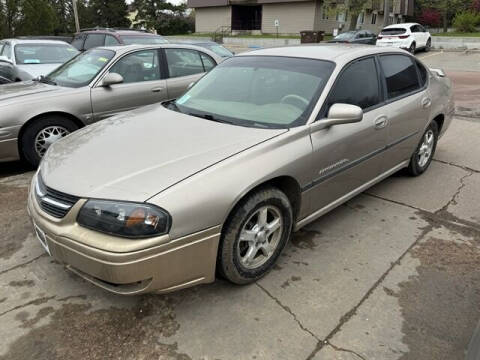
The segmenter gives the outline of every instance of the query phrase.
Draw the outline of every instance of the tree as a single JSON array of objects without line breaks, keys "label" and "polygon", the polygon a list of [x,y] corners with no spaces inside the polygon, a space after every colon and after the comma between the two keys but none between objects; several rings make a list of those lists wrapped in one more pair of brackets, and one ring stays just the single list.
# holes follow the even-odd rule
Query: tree
[{"label": "tree", "polygon": [[166,35],[183,34],[194,30],[194,23],[191,18],[187,14],[187,5],[184,3],[178,5],[174,5],[164,0],[135,0],[133,3],[133,7],[137,12],[135,19],[135,23],[147,29],[155,29],[159,34]]},{"label": "tree", "polygon": [[417,0],[417,3],[420,8],[427,8],[434,9],[440,12],[442,17],[443,31],[446,32],[448,31],[448,26],[455,14],[466,10],[472,5],[472,0]]},{"label": "tree", "polygon": [[439,27],[442,23],[442,15],[438,10],[434,9],[423,9],[420,16],[418,18],[421,24],[430,26],[431,27]]},{"label": "tree", "polygon": [[57,22],[55,11],[47,0],[23,0],[21,4],[22,14],[15,31],[15,36],[28,35],[49,35],[54,33]]},{"label": "tree", "polygon": [[357,25],[359,14],[364,10],[366,6],[369,2],[369,0],[348,0],[343,4],[337,4],[337,0],[326,0],[325,3],[328,8],[336,10],[335,12],[341,11],[345,12],[346,17],[350,14],[349,30],[355,30]]},{"label": "tree", "polygon": [[3,4],[4,24],[4,31],[3,35],[6,37],[15,37],[15,31],[21,19],[21,0],[5,0]]},{"label": "tree", "polygon": [[128,6],[124,0],[92,0],[89,2],[89,6],[91,13],[91,19],[97,26],[112,27],[130,27],[130,21],[128,18]]}]

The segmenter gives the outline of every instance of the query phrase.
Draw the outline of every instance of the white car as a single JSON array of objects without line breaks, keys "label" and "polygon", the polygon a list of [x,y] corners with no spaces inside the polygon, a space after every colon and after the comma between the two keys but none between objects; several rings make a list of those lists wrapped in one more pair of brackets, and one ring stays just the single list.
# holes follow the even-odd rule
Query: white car
[{"label": "white car", "polygon": [[378,36],[376,44],[377,46],[388,47],[395,47],[405,49],[413,54],[416,50],[423,49],[428,52],[431,47],[431,34],[422,25],[415,23],[405,23],[403,24],[396,24],[385,27]]},{"label": "white car", "polygon": [[53,40],[17,39],[5,39],[0,41],[0,84],[4,83],[30,80],[39,76],[48,74],[77,55],[79,51],[71,45],[65,42]]}]

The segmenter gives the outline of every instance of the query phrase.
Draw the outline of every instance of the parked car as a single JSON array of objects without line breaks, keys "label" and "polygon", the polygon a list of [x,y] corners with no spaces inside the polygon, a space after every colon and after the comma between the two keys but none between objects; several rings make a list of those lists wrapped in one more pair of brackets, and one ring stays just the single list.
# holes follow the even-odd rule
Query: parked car
[{"label": "parked car", "polygon": [[48,148],[53,142],[79,128],[110,116],[141,106],[177,98],[182,95],[189,85],[202,77],[204,73],[216,66],[222,59],[212,52],[206,49],[188,45],[172,45],[166,44],[157,46],[134,45],[108,48],[104,47],[93,49],[79,55],[45,77],[32,81],[4,85],[0,87],[0,105],[2,112],[0,119],[0,161],[16,160],[21,158],[36,166]]},{"label": "parked car", "polygon": [[17,39],[32,40],[54,40],[61,41],[69,43],[71,43],[73,39],[73,36],[57,36],[40,35],[36,36],[22,36],[16,37]]},{"label": "parked car", "polygon": [[449,127],[454,109],[451,84],[441,71],[427,69],[419,60],[402,50],[375,47],[325,44],[260,50],[227,59],[200,80],[176,101],[144,108],[94,124],[52,145],[32,182],[28,205],[36,233],[47,252],[92,283],[119,294],[135,294],[157,290],[163,292],[214,281],[216,271],[233,283],[246,284],[258,280],[272,268],[292,233],[344,202],[401,169],[407,168],[411,175],[421,175],[429,168],[439,138]]},{"label": "parked car", "polygon": [[209,49],[209,50],[214,52],[219,56],[223,58],[226,58],[231,57],[235,55],[234,52],[233,52],[221,45],[215,42],[211,41],[181,41],[175,43],[184,44],[188,44],[203,47]]},{"label": "parked car", "polygon": [[328,42],[331,43],[349,43],[366,44],[375,45],[377,38],[376,34],[368,30],[358,30],[354,31],[349,31],[342,33],[338,35]]},{"label": "parked car", "polygon": [[127,30],[107,28],[94,28],[90,29],[85,29],[75,35],[72,41],[72,45],[80,51],[85,51],[96,47],[107,46],[130,45],[134,44],[147,45],[151,45],[164,44],[169,42],[163,37],[146,31],[138,30]]},{"label": "parked car", "polygon": [[0,77],[9,82],[22,81],[33,79],[41,75],[46,75],[61,65],[76,56],[78,52],[74,47],[62,41],[36,40],[14,39],[6,39],[0,41]]},{"label": "parked car", "polygon": [[430,33],[422,25],[415,23],[406,23],[404,24],[396,24],[385,27],[378,36],[376,44],[377,46],[401,48],[407,50],[413,54],[418,50],[423,49],[428,52],[430,51],[432,42]]}]

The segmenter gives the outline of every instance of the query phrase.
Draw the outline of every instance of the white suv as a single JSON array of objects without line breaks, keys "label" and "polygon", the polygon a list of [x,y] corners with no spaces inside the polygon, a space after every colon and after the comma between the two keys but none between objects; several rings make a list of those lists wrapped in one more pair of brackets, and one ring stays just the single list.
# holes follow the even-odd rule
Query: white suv
[{"label": "white suv", "polygon": [[412,53],[419,49],[425,49],[425,51],[429,51],[431,47],[431,35],[422,25],[415,23],[406,23],[402,24],[396,24],[385,27],[378,36],[376,44],[377,46],[388,47],[394,47],[406,49]]}]

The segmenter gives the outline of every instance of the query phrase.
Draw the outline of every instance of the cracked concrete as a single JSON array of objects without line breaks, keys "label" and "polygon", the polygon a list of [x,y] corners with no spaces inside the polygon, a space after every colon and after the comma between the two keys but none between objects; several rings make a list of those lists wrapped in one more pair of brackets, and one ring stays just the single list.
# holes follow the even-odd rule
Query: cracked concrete
[{"label": "cracked concrete", "polygon": [[[460,360],[480,314],[480,272],[477,268],[480,260],[480,216],[479,211],[480,157],[474,149],[480,149],[480,121],[456,119],[440,143],[431,169],[422,177],[412,178],[398,174],[311,224],[294,236],[272,272],[255,284],[242,288],[219,280],[213,284],[185,290],[167,296],[123,297],[111,295],[74,275],[46,256],[29,228],[23,223],[11,227],[8,220],[14,211],[16,216],[26,217],[24,199],[31,174],[19,165],[0,169],[0,226],[8,230],[2,232],[0,272],[0,359],[55,359],[81,357],[85,359],[119,358],[132,359],[231,359],[398,360]],[[15,206],[10,210],[5,205],[6,199]]]}]

